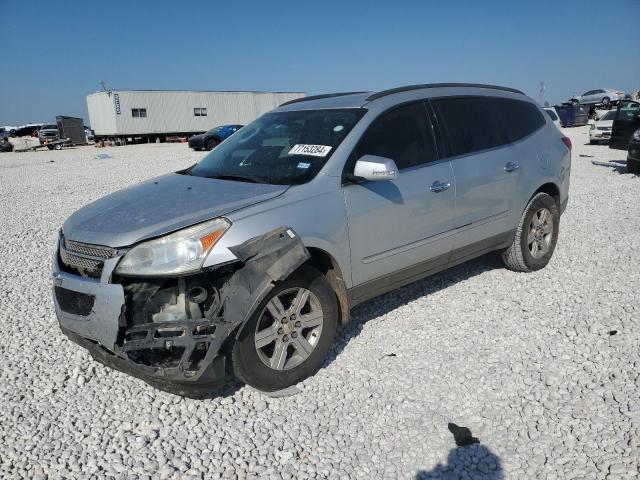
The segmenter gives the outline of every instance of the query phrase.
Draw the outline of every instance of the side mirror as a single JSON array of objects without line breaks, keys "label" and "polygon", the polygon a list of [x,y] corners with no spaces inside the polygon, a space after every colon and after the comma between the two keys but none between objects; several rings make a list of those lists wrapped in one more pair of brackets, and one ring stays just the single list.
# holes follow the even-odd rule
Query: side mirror
[{"label": "side mirror", "polygon": [[388,158],[372,155],[364,155],[356,162],[354,170],[354,176],[363,178],[370,181],[393,180],[398,179],[398,169],[394,161]]}]

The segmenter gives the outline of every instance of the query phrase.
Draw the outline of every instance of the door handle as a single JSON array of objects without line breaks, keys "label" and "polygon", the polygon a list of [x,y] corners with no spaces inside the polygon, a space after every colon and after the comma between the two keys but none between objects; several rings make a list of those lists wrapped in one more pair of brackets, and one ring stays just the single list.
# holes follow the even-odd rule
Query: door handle
[{"label": "door handle", "polygon": [[430,192],[439,193],[451,187],[450,183],[441,182],[439,181],[435,181],[429,188]]},{"label": "door handle", "polygon": [[520,168],[520,165],[516,163],[512,162],[508,162],[504,167],[504,170],[507,172],[512,172]]}]

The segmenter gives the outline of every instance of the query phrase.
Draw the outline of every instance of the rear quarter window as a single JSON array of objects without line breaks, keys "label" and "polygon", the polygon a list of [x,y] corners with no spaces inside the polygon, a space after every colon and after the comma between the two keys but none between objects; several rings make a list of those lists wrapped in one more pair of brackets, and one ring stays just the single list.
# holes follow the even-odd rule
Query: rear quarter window
[{"label": "rear quarter window", "polygon": [[503,98],[493,98],[492,100],[508,128],[510,138],[512,143],[528,136],[544,126],[546,122],[544,117],[536,105],[532,103],[523,101]]}]

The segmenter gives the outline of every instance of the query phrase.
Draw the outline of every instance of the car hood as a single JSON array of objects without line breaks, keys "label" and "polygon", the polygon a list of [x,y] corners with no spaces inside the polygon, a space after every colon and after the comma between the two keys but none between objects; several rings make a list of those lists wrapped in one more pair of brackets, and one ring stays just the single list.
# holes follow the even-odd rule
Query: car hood
[{"label": "car hood", "polygon": [[286,191],[289,186],[250,183],[215,179],[172,173],[113,193],[89,204],[72,214],[64,223],[63,230],[65,237],[75,241],[118,248],[132,245],[142,240],[158,236],[204,221],[277,197]]}]

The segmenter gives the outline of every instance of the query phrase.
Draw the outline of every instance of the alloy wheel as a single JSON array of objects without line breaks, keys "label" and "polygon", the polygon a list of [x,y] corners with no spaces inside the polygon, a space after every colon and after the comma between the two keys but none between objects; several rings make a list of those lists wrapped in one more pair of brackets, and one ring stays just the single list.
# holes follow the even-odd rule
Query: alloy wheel
[{"label": "alloy wheel", "polygon": [[303,288],[291,288],[278,293],[267,304],[261,313],[257,323],[254,339],[255,348],[261,361],[267,366],[275,370],[289,370],[299,365],[309,357],[316,347],[322,333],[323,321],[323,313],[319,300],[310,290]]},{"label": "alloy wheel", "polygon": [[529,225],[527,237],[527,244],[531,255],[537,259],[541,258],[549,251],[553,235],[553,217],[549,209],[545,208],[541,208],[535,212]]}]

